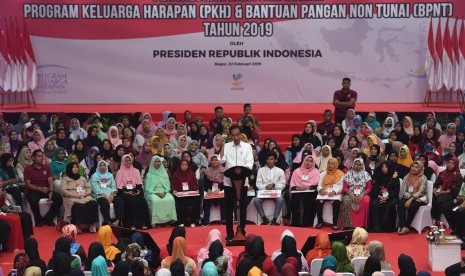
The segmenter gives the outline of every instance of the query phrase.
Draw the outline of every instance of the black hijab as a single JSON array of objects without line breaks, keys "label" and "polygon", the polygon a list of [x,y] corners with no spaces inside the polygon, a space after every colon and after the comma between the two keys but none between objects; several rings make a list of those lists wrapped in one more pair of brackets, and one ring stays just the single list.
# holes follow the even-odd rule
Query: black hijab
[{"label": "black hijab", "polygon": [[13,167],[7,167],[7,164],[9,160],[13,158],[13,155],[9,153],[5,153],[0,156],[0,161],[1,167],[7,174],[9,178],[10,179],[14,179],[16,176],[15,172]]},{"label": "black hijab", "polygon": [[111,272],[111,276],[127,276],[130,271],[130,265],[125,261],[121,261],[116,264],[112,273]]},{"label": "black hijab", "polygon": [[[293,136],[292,134],[291,145],[286,149],[291,153],[291,157],[293,161],[294,160],[298,153],[299,153],[303,146],[302,141],[299,134],[294,134]],[[299,139],[299,144],[296,146],[294,146],[293,141],[295,139]]]},{"label": "black hijab", "polygon": [[265,252],[264,246],[264,242],[262,238],[263,237],[258,236],[253,239],[248,252],[246,254],[245,258],[249,259],[251,261],[252,265],[257,267],[261,270],[263,270],[263,263],[267,256]]},{"label": "black hijab", "polygon": [[215,241],[211,243],[209,249],[208,258],[202,261],[202,267],[208,262],[210,261],[213,262],[219,257],[223,255],[223,246],[220,240],[215,240]]},{"label": "black hijab", "polygon": [[377,271],[381,271],[381,265],[380,260],[378,257],[374,256],[369,256],[371,257],[368,257],[365,263],[364,270],[362,276],[370,276],[375,272]]},{"label": "black hijab", "polygon": [[253,268],[254,265],[253,265],[252,261],[246,258],[243,258],[239,263],[236,270],[236,276],[247,276],[249,271]]},{"label": "black hijab", "polygon": [[[100,144],[99,146],[100,152],[99,152],[101,156],[102,156],[104,160],[108,160],[112,157],[113,151],[114,150],[113,145],[109,139],[104,139]],[[106,140],[110,145],[110,150],[105,150],[103,146],[103,145]]]},{"label": "black hijab", "polygon": [[290,257],[294,257],[298,260],[299,267],[298,271],[300,271],[302,266],[301,255],[297,250],[296,244],[296,240],[292,237],[288,235],[284,236],[281,242],[282,243],[281,248],[281,254],[277,257],[275,258],[274,263],[278,272],[281,272],[282,268],[286,262],[286,260]]},{"label": "black hijab", "polygon": [[51,263],[53,267],[53,271],[52,275],[59,275],[61,276],[70,275],[72,270],[71,267],[70,256],[64,252],[60,252],[55,254],[52,258]]},{"label": "black hijab", "polygon": [[166,245],[168,253],[168,255],[172,256],[172,250],[174,239],[177,237],[181,237],[185,238],[186,236],[186,231],[184,227],[178,226],[173,229],[171,234],[167,245]]},{"label": "black hijab", "polygon": [[[346,136],[346,133],[344,132],[342,127],[338,124],[336,124],[330,137],[335,139],[335,143],[336,142],[335,148],[339,149],[343,142]],[[340,135],[338,136],[334,135],[334,129],[337,127],[340,131]]]},{"label": "black hijab", "polygon": [[[78,158],[79,162],[81,162],[86,156],[85,144],[84,143],[82,139],[77,139],[74,143],[74,148],[73,152]],[[77,148],[77,144],[80,143],[81,143],[83,147],[82,146],[82,150],[78,150]]]},{"label": "black hijab", "polygon": [[[85,145],[89,148],[93,147],[93,146],[97,147],[99,146],[101,142],[98,136],[98,127],[96,126],[92,126],[88,129],[87,133],[88,133],[86,140],[85,138]],[[92,132],[95,128],[97,131],[97,132],[96,136],[92,136]]]},{"label": "black hijab", "polygon": [[78,168],[79,169],[79,165],[75,162],[71,162],[67,164],[66,169],[66,175],[70,178],[74,180],[78,180],[80,177],[79,170],[78,171],[75,175],[72,170],[75,164]]},{"label": "black hijab", "polygon": [[34,266],[38,267],[42,270],[42,275],[45,275],[46,270],[47,272],[47,267],[45,262],[40,258],[38,247],[38,243],[36,239],[32,238],[29,238],[25,240],[24,246],[25,252],[29,258],[30,260],[29,267]]},{"label": "black hijab", "polygon": [[400,271],[398,275],[401,276],[415,276],[416,274],[416,269],[415,264],[413,260],[410,256],[403,254],[401,254],[398,258],[398,266]]},{"label": "black hijab", "polygon": [[[375,181],[375,184],[379,186],[380,187],[389,187],[390,182],[391,184],[392,177],[395,171],[395,164],[390,161],[386,161],[376,168],[373,177]],[[388,170],[387,174],[383,174],[382,169],[383,165],[387,165]]]},{"label": "black hijab", "polygon": [[86,271],[90,271],[91,269],[93,260],[99,256],[101,256],[105,258],[106,259],[105,251],[103,246],[101,243],[97,242],[92,242],[89,247],[87,261],[86,259],[85,265],[85,269]]}]

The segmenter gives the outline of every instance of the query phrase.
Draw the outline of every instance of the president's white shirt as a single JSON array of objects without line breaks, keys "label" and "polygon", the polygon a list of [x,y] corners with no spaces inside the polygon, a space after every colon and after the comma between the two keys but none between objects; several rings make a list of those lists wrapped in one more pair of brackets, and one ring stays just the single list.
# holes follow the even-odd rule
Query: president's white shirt
[{"label": "president's white shirt", "polygon": [[[254,162],[252,148],[250,144],[241,141],[239,145],[235,145],[233,141],[225,144],[224,147],[224,156],[221,156],[221,160],[225,165],[226,170],[232,167],[239,166],[247,167],[252,170]],[[232,187],[231,180],[225,176],[224,181],[224,185]]]}]

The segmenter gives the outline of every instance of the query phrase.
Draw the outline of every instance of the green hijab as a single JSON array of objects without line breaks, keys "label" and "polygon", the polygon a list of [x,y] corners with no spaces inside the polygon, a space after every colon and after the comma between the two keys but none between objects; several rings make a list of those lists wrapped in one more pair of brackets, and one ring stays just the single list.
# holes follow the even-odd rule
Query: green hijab
[{"label": "green hijab", "polygon": [[348,256],[346,248],[343,243],[339,242],[334,242],[332,246],[332,250],[331,255],[333,255],[337,260],[337,265],[336,272],[349,272],[354,273],[354,266],[352,265]]},{"label": "green hijab", "polygon": [[[156,155],[151,158],[150,166],[146,169],[148,169],[148,171],[145,182],[145,189],[149,194],[153,190],[156,185],[155,184],[159,181],[160,181],[162,185],[167,192],[169,191],[171,186],[168,174],[162,162],[163,158],[157,155]],[[161,164],[159,168],[157,170],[154,166],[154,164],[156,160],[160,160]]]}]

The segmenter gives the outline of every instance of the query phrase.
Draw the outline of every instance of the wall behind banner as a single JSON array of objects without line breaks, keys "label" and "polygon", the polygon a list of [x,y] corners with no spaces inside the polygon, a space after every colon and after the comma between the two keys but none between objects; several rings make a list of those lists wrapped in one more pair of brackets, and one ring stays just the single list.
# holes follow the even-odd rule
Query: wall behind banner
[{"label": "wall behind banner", "polygon": [[[91,6],[92,1],[75,0],[65,1],[34,1],[4,0],[0,5],[0,16],[25,18],[31,33],[31,37],[37,60],[39,84],[35,92],[38,103],[278,103],[331,102],[334,90],[340,89],[341,79],[346,76],[352,78],[352,88],[359,92],[359,102],[421,102],[428,87],[424,68],[430,15],[440,18],[465,14],[465,1],[457,0],[427,5],[420,1],[407,0],[378,5],[386,1],[354,1],[294,2],[290,1],[264,2],[247,2],[252,6],[267,6],[258,11],[245,5],[226,1],[217,3],[187,2],[168,4],[163,2],[119,0],[106,4]],[[286,6],[288,12],[295,8],[298,12],[277,20],[279,13],[275,4]],[[176,19],[156,19],[147,17],[170,15],[169,10]],[[246,10],[256,11],[247,18]],[[206,10],[224,12],[205,14]],[[195,10],[194,14],[187,12],[187,7]],[[186,13],[176,14],[182,7]],[[223,15],[229,18],[212,18]],[[450,28],[456,20],[450,20]],[[60,6],[49,6],[53,4],[65,4]],[[98,18],[107,16],[118,18]],[[242,15],[236,13],[242,9]]]}]

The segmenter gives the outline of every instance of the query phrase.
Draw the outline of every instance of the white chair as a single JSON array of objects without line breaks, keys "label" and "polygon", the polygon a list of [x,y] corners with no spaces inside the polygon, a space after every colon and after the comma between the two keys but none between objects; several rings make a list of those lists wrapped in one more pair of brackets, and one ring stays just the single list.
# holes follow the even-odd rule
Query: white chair
[{"label": "white chair", "polygon": [[[274,214],[275,202],[272,200],[265,200],[263,203],[263,209],[266,217],[271,221],[273,218]],[[257,211],[257,224],[261,224],[262,223],[262,219],[258,213]],[[282,209],[277,219],[277,222],[280,223],[282,215]]]},{"label": "white chair", "polygon": [[460,171],[463,177],[464,176],[465,178],[465,169],[460,169]]},{"label": "white chair", "polygon": [[310,276],[310,273],[306,272],[298,272],[299,276]]},{"label": "white chair", "polygon": [[433,183],[430,181],[428,181],[428,186],[427,190],[428,196],[428,204],[424,206],[421,206],[417,212],[410,226],[416,230],[420,235],[424,227],[433,225],[432,224],[432,220],[430,212],[431,211],[433,192]]},{"label": "white chair", "polygon": [[[258,224],[258,219],[259,215],[252,200],[247,207],[246,214],[246,221],[252,222],[256,224]],[[237,209],[238,216],[240,215],[239,213],[239,209]]]},{"label": "white chair", "polygon": [[[113,203],[110,203],[110,218],[113,219],[115,218],[114,206]],[[98,207],[99,211],[99,227],[101,227],[103,222],[103,217],[100,211],[100,206]]]},{"label": "white chair", "polygon": [[80,256],[76,254],[71,254],[73,257],[79,261],[79,266],[82,266],[82,262]]},{"label": "white chair", "polygon": [[396,276],[395,272],[390,270],[383,270],[385,271],[380,271],[386,276]]},{"label": "white chair", "polygon": [[435,183],[435,182],[437,178],[435,174],[433,173],[431,177],[431,182],[434,183]]},{"label": "white chair", "polygon": [[347,276],[355,276],[355,274],[348,272],[343,272],[339,274],[342,274],[340,275]]},{"label": "white chair", "polygon": [[320,258],[318,259],[313,259],[310,266],[310,275],[313,276],[318,276],[320,272],[323,260],[324,259]]},{"label": "white chair", "polygon": [[356,257],[352,259],[351,262],[353,264],[355,273],[359,273],[357,272],[360,271],[361,266],[364,265],[367,259],[367,257]]},{"label": "white chair", "polygon": [[220,205],[217,206],[211,205],[210,210],[210,222],[219,221],[221,221],[221,212]]},{"label": "white chair", "polygon": [[54,271],[52,270],[47,270],[45,274],[45,276]]},{"label": "white chair", "polygon": [[[332,206],[332,202],[328,201],[326,201],[323,206],[323,220],[324,222],[329,224],[333,224],[333,219]],[[318,224],[318,220],[317,215],[314,220],[314,226]]]},{"label": "white chair", "polygon": [[90,271],[84,271],[84,275],[87,276],[91,276],[92,274],[92,272]]}]

